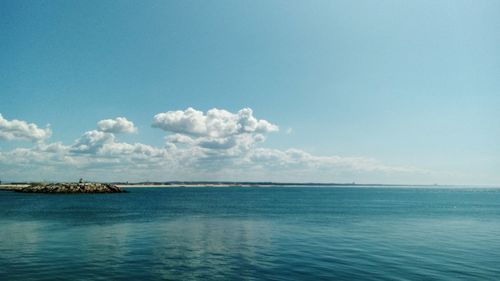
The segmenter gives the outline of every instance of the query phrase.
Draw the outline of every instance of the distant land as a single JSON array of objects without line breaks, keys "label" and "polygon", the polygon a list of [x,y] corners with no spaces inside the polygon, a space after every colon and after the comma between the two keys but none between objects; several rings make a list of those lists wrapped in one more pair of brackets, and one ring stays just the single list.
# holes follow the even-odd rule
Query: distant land
[{"label": "distant land", "polygon": [[300,182],[249,182],[245,181],[241,182],[237,181],[178,181],[156,182],[149,182],[137,182],[133,183],[125,182],[110,182],[113,184],[123,187],[155,186],[172,187],[180,187],[184,186],[188,187],[193,186],[219,186],[223,187],[227,186],[244,187],[253,187],[251,186],[260,187],[283,186],[411,186],[413,185],[399,184],[356,184],[355,182],[345,183],[332,183]]},{"label": "distant land", "polygon": [[[364,187],[415,188],[431,188],[435,187],[444,188],[492,188],[496,189],[500,187],[496,185],[465,185],[443,184],[395,184],[373,183],[358,183],[352,182],[348,183],[302,182],[268,182],[264,181],[260,182],[236,181],[152,181],[130,182],[125,181],[103,182],[97,182],[87,181],[83,184],[100,185],[110,185],[115,186],[119,189],[126,188],[158,188],[199,187],[288,187],[346,187],[359,188]],[[20,182],[0,182],[0,190],[4,190],[19,191],[23,189],[40,186],[49,185],[73,185],[77,183],[73,182],[58,182],[54,181],[34,182]]]},{"label": "distant land", "polygon": [[[115,185],[121,187],[261,187],[284,186],[364,186],[406,186],[410,187],[427,186],[441,186],[437,184],[394,184],[372,183],[364,184],[366,183],[357,183],[353,182],[347,183],[340,183],[332,182],[328,183],[322,182],[321,183],[315,182],[270,182],[264,181],[260,182],[238,181],[143,181],[139,182],[117,181],[112,182],[101,182]],[[25,186],[35,184],[40,184],[40,182],[20,182],[0,182],[0,189],[11,189],[8,187],[19,186]],[[43,183],[67,183],[65,182],[57,182],[47,181]]]}]

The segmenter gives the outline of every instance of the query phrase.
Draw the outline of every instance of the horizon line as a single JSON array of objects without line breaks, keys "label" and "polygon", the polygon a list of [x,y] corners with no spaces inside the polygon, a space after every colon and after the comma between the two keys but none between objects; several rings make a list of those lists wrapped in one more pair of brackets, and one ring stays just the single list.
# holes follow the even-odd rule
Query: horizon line
[{"label": "horizon line", "polygon": [[[420,187],[428,187],[432,186],[441,187],[500,187],[500,184],[441,184],[437,183],[427,184],[388,183],[367,183],[345,182],[346,183],[338,182],[285,182],[263,181],[189,181],[173,180],[171,181],[92,181],[84,181],[82,182],[90,183],[94,182],[109,183],[119,185],[183,185],[201,185],[205,184],[210,185],[245,185],[262,186],[266,185],[279,186],[355,186],[397,186]],[[46,182],[47,183],[67,183],[78,182],[76,181],[53,181],[43,180],[41,181],[0,181],[0,185],[13,184],[29,184]]]}]

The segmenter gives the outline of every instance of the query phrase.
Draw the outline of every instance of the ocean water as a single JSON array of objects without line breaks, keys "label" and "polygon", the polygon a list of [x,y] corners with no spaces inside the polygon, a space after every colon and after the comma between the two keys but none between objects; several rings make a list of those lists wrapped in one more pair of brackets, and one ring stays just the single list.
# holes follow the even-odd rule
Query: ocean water
[{"label": "ocean water", "polygon": [[0,280],[496,280],[500,279],[500,189],[460,188],[309,187],[217,188],[130,188],[127,194],[70,195],[24,194],[0,190]]}]

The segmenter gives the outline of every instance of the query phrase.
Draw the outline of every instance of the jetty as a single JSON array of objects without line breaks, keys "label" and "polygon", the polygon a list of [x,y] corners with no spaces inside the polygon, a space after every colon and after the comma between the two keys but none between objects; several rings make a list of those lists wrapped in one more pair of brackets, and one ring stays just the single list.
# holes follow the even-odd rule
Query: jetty
[{"label": "jetty", "polygon": [[27,186],[19,187],[11,189],[16,192],[29,193],[60,193],[67,194],[90,193],[122,193],[126,191],[113,184],[105,183],[83,183],[41,183],[31,184]]}]

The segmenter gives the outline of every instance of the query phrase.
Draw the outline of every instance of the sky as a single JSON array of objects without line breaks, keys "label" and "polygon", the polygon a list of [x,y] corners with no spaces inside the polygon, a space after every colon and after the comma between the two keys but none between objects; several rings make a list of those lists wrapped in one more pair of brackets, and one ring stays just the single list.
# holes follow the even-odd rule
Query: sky
[{"label": "sky", "polygon": [[16,1],[0,0],[0,181],[73,181],[81,178],[98,181],[208,180],[316,182],[500,185],[500,1],[182,1]]}]

